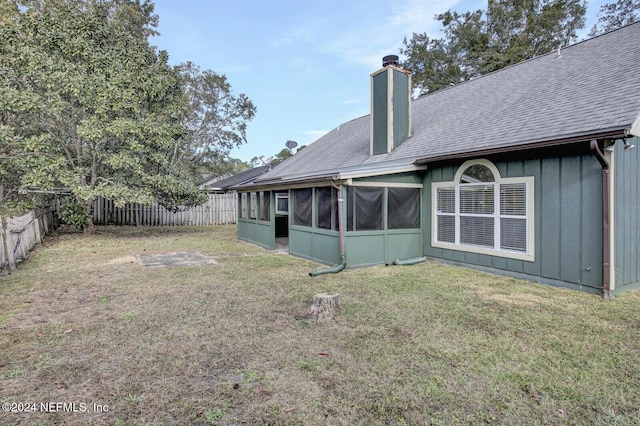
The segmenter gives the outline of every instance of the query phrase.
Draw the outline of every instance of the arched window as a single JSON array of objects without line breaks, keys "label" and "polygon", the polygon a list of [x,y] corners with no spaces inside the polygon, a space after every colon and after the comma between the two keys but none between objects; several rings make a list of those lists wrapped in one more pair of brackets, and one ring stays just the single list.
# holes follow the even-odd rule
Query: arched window
[{"label": "arched window", "polygon": [[501,256],[533,261],[533,177],[509,178],[502,178],[494,164],[486,160],[472,160],[466,162],[459,168],[453,181],[433,183],[433,222],[432,245],[436,247]]}]

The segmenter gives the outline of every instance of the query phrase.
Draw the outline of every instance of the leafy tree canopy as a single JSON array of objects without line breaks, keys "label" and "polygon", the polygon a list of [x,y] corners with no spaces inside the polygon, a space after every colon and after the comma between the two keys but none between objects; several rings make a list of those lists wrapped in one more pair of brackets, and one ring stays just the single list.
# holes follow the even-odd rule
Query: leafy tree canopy
[{"label": "leafy tree canopy", "polygon": [[269,164],[276,165],[295,155],[308,145],[301,145],[296,148],[294,154],[293,149],[287,148],[283,148],[277,155],[266,158],[263,156],[258,156],[254,157],[250,160],[250,164],[254,167],[256,167]]},{"label": "leafy tree canopy", "polygon": [[246,123],[255,117],[256,108],[245,94],[233,95],[230,84],[224,75],[220,75],[210,70],[201,71],[195,64],[188,62],[179,67],[185,92],[189,101],[189,107],[183,121],[188,131],[176,141],[171,159],[172,164],[182,167],[194,176],[214,172],[220,169],[234,169],[238,162],[229,157],[230,150],[246,142]]},{"label": "leafy tree canopy", "polygon": [[551,51],[576,40],[576,31],[584,27],[586,8],[586,2],[582,0],[489,0],[487,9],[460,13],[450,10],[434,17],[443,25],[443,38],[431,38],[425,33],[414,33],[409,41],[405,38],[400,53],[408,57],[401,65],[413,72],[413,85],[422,94],[430,93]]},{"label": "leafy tree canopy", "polygon": [[88,211],[92,200],[99,196],[114,200],[118,206],[128,202],[147,203],[157,199],[172,210],[200,203],[203,199],[186,164],[193,167],[212,157],[215,150],[222,153],[245,140],[244,120],[253,117],[255,109],[245,96],[231,97],[225,77],[209,72],[200,73],[193,65],[180,68],[168,66],[168,54],[148,44],[148,37],[156,33],[157,19],[151,0],[0,0],[0,171],[0,203],[19,187],[47,190],[60,186],[67,188]]},{"label": "leafy tree canopy", "polygon": [[640,0],[619,0],[616,2],[608,3],[601,6],[598,15],[598,21],[590,31],[589,36],[593,37],[616,29],[635,22],[640,19]]}]

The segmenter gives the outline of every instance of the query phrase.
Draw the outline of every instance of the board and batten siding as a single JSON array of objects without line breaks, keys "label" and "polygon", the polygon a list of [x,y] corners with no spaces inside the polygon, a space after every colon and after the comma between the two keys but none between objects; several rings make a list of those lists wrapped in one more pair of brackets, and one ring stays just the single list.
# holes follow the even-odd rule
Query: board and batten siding
[{"label": "board and batten siding", "polygon": [[[534,217],[529,220],[534,220],[534,260],[530,261],[431,247],[432,226],[424,226],[423,251],[426,256],[547,284],[569,287],[594,292],[600,291],[602,284],[602,177],[600,165],[592,155],[530,159],[515,161],[493,161],[503,178],[534,177]],[[432,216],[432,182],[453,181],[456,172],[463,161],[454,164],[440,167],[434,165],[428,169],[424,179],[423,218],[430,224]]]},{"label": "board and batten siding", "polygon": [[614,245],[615,286],[614,293],[640,287],[640,250],[639,246],[640,218],[640,138],[633,138],[627,142],[637,146],[633,149],[624,151],[624,146],[619,140],[614,147],[614,158],[612,162],[614,174],[614,192],[615,202],[613,215],[614,219]]}]

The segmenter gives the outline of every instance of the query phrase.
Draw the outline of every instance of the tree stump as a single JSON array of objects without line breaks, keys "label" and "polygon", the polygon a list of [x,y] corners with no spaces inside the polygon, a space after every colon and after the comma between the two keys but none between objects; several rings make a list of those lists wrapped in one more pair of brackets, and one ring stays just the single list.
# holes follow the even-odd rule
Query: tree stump
[{"label": "tree stump", "polygon": [[314,301],[312,306],[309,311],[309,316],[310,316],[316,319],[329,318],[333,318],[336,310],[340,309],[340,295],[336,293],[319,293],[314,296]]}]

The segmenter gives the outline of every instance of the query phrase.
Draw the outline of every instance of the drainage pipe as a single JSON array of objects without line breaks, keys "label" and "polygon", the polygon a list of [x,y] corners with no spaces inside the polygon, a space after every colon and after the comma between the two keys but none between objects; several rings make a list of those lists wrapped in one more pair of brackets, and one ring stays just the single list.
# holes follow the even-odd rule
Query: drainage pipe
[{"label": "drainage pipe", "polygon": [[611,300],[610,282],[611,264],[610,266],[611,252],[610,201],[610,188],[609,163],[600,149],[597,140],[593,139],[590,143],[590,148],[599,162],[602,168],[602,202],[603,224],[603,245],[602,249],[603,253],[603,294],[602,296],[604,300]]},{"label": "drainage pipe", "polygon": [[419,257],[407,259],[396,259],[392,261],[393,266],[394,265],[402,265],[400,266],[412,265],[424,262],[428,259],[424,255],[423,257]]},{"label": "drainage pipe", "polygon": [[331,273],[337,273],[343,270],[346,266],[345,239],[343,212],[343,185],[336,185],[334,181],[331,181],[332,187],[338,191],[338,219],[339,235],[340,249],[341,263],[331,268],[319,269],[311,272],[308,274],[312,277],[324,274]]},{"label": "drainage pipe", "polygon": [[325,274],[332,273],[337,273],[341,271],[345,268],[346,264],[346,257],[343,253],[343,255],[341,255],[341,263],[335,266],[330,268],[318,269],[309,273],[310,276],[313,277]]}]

